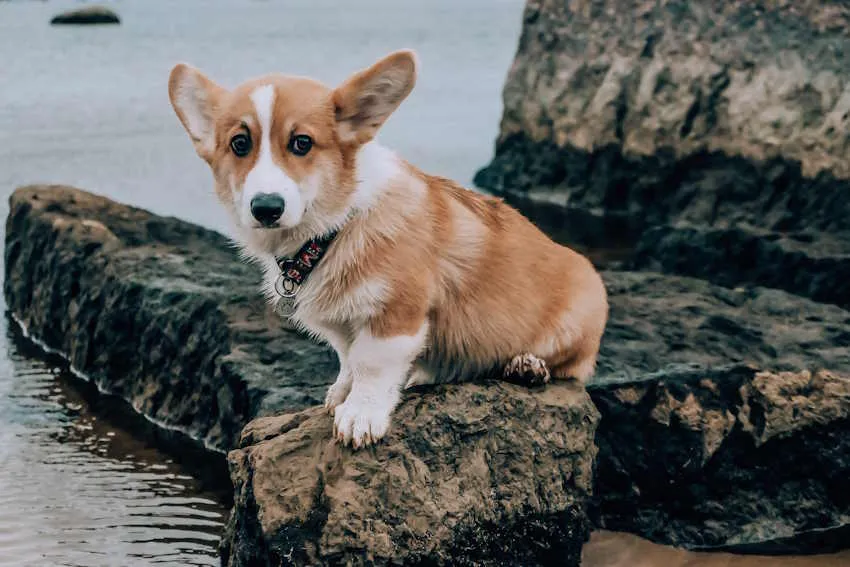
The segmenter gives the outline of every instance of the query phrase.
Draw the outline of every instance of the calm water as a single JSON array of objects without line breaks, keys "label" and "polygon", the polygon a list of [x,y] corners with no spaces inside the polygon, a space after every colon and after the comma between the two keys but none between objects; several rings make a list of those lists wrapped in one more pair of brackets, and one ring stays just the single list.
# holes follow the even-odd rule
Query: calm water
[{"label": "calm water", "polygon": [[0,335],[6,339],[0,345],[0,564],[20,566],[74,565],[85,566],[150,565],[217,565],[216,545],[227,510],[216,494],[205,493],[193,477],[137,434],[117,425],[117,419],[105,420],[107,400],[91,396],[91,386],[63,371],[62,364],[40,355],[36,349],[8,331],[5,317],[0,320]]},{"label": "calm water", "polygon": [[[97,28],[51,28],[47,23],[52,15],[79,2],[0,2],[0,215],[7,215],[6,198],[17,185],[54,182],[74,185],[165,214],[178,216],[220,230],[226,221],[212,197],[207,167],[197,159],[166,98],[168,70],[179,60],[194,64],[227,86],[264,72],[277,71],[313,75],[333,85],[391,50],[410,46],[420,53],[422,67],[418,87],[383,130],[381,140],[424,169],[470,184],[475,170],[489,160],[501,113],[501,88],[517,43],[523,0],[362,0],[355,2],[320,0],[158,0],[110,2],[123,18],[122,26]],[[87,387],[21,341],[13,340],[5,318],[0,317],[0,566],[217,565],[216,546],[225,511],[219,495],[205,492],[196,480],[132,427],[126,427]],[[783,562],[756,563],[735,556],[686,554],[616,534],[596,534],[584,554],[589,567],[701,565],[787,565]],[[788,563],[797,566],[850,564],[847,555]]]},{"label": "calm water", "polygon": [[16,185],[39,182],[72,184],[159,212],[175,215],[213,227],[223,227],[225,218],[211,197],[211,178],[205,164],[196,156],[167,99],[167,76],[175,62],[185,61],[198,67],[223,84],[232,86],[248,78],[271,71],[311,75],[332,85],[396,48],[411,47],[420,53],[421,71],[417,87],[382,130],[381,141],[427,170],[470,184],[475,170],[489,161],[501,114],[501,89],[515,51],[521,22],[523,0],[359,0],[355,2],[324,0],[157,0],[109,2],[123,18],[122,25],[96,28],[52,27],[46,24],[54,13],[79,2],[0,1],[0,188],[7,193]]}]

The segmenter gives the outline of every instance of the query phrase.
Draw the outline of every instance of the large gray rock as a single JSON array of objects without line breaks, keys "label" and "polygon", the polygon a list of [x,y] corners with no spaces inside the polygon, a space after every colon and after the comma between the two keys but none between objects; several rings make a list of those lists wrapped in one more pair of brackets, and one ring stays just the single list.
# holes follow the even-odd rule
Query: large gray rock
[{"label": "large gray rock", "polygon": [[232,244],[219,234],[173,218],[162,217],[79,190],[54,186],[20,188],[11,195],[5,245],[5,298],[12,314],[32,336],[66,355],[74,369],[92,378],[100,388],[128,400],[138,411],[168,427],[179,429],[219,451],[235,447],[241,428],[254,417],[311,406],[323,401],[326,386],[335,379],[336,355],[284,327],[259,296],[259,270],[240,261]]},{"label": "large gray rock", "polygon": [[[837,0],[767,1],[528,0],[518,50],[504,88],[504,112],[493,161],[476,175],[476,184],[522,205],[535,201],[563,211],[574,206],[601,215],[626,217],[640,229],[681,222],[730,233],[684,247],[670,246],[688,236],[669,235],[663,242],[656,237],[644,242],[642,250],[659,258],[659,267],[722,282],[748,282],[817,295],[842,306],[850,302],[848,293],[781,282],[785,266],[817,264],[818,276],[843,281],[850,247],[850,6]],[[687,260],[714,246],[726,246],[725,257],[702,269]],[[754,237],[764,241],[756,258],[734,252],[752,246]],[[789,235],[798,241],[793,252],[769,243]],[[827,252],[817,247],[822,233],[829,233],[833,241]]]}]

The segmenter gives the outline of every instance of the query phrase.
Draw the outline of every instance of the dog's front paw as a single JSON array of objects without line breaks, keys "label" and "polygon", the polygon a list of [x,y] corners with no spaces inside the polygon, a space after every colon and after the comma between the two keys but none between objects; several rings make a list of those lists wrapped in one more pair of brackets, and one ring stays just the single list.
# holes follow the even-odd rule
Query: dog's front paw
[{"label": "dog's front paw", "polygon": [[342,404],[336,407],[334,421],[334,437],[344,445],[350,445],[355,449],[375,443],[385,436],[389,428],[392,407],[383,407],[379,404],[370,403],[350,395]]},{"label": "dog's front paw", "polygon": [[336,408],[345,401],[351,390],[351,380],[346,380],[338,378],[336,382],[330,386],[327,392],[324,404],[325,407],[331,415],[334,415]]}]

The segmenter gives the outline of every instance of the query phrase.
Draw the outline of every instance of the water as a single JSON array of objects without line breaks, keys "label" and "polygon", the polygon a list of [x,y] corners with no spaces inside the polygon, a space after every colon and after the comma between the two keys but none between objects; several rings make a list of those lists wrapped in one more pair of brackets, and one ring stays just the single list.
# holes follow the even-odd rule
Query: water
[{"label": "water", "polygon": [[[7,215],[7,197],[16,186],[33,183],[71,184],[164,214],[178,216],[215,229],[225,229],[225,217],[212,196],[209,171],[194,153],[167,100],[166,83],[170,68],[178,61],[190,62],[227,86],[269,70],[310,75],[333,84],[392,50],[408,46],[418,50],[422,66],[417,88],[382,130],[381,141],[423,169],[470,184],[476,169],[489,161],[501,114],[501,89],[517,44],[524,0],[361,0],[354,2],[323,0],[158,0],[109,2],[123,18],[123,25],[98,28],[51,27],[47,23],[55,13],[80,4],[74,1],[0,1],[0,215]],[[13,337],[5,318],[0,318],[0,566],[217,565],[216,547],[228,500],[196,480],[199,468],[187,469],[156,448],[164,444],[91,391],[92,387],[62,371],[60,365]],[[656,567],[680,565],[834,565],[850,563],[848,556],[787,560],[683,553],[622,534],[597,533],[584,552],[589,567]],[[598,247],[591,252],[600,259],[613,257]],[[597,232],[581,235],[593,247]]]},{"label": "water", "polygon": [[219,494],[206,492],[189,473],[134,432],[118,424],[119,419],[104,420],[104,413],[118,414],[118,409],[108,407],[109,400],[92,394],[90,385],[64,371],[63,364],[42,355],[10,332],[5,317],[0,322],[0,369],[0,565],[28,566],[69,565],[89,566],[140,565],[217,565],[217,543],[227,509]]},{"label": "water", "polygon": [[248,78],[271,71],[311,75],[332,85],[395,49],[410,47],[419,51],[421,68],[417,87],[382,130],[381,141],[426,170],[470,184],[475,171],[490,159],[501,113],[501,89],[515,51],[522,18],[523,0],[360,0],[353,2],[326,0],[148,0],[140,2],[118,1],[109,3],[123,18],[121,26],[85,27],[50,27],[47,22],[54,13],[80,4],[73,1],[0,1],[0,188],[7,193],[20,184],[54,182],[74,185],[165,214],[175,215],[215,228],[225,227],[224,215],[212,197],[211,174],[196,156],[168,101],[167,76],[175,63],[183,61],[193,64],[222,84],[232,86]]},{"label": "water", "polygon": [[824,555],[800,556],[769,556],[739,555],[727,553],[697,553],[655,544],[630,534],[610,532],[595,532],[583,549],[582,558],[582,567],[846,567],[850,566],[850,551]]}]

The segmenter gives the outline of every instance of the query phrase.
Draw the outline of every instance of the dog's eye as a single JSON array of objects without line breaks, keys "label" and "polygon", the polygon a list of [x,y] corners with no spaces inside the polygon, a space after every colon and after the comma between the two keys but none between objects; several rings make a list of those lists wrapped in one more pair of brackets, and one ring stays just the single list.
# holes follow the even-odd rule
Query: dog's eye
[{"label": "dog's eye", "polygon": [[244,157],[248,155],[252,148],[252,143],[250,138],[247,134],[241,133],[236,135],[231,139],[230,144],[231,149],[237,157]]},{"label": "dog's eye", "polygon": [[291,138],[289,146],[289,150],[294,154],[298,156],[304,156],[311,150],[313,143],[312,139],[306,135],[298,135]]}]

